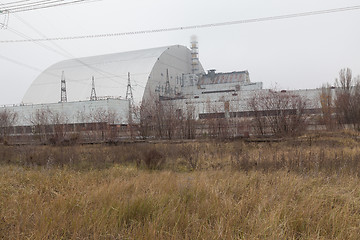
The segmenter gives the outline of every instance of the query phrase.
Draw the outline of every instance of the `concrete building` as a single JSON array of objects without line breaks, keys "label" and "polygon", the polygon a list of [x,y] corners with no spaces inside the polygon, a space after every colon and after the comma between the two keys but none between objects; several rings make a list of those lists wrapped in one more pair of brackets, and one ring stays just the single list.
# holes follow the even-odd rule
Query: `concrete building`
[{"label": "concrete building", "polygon": [[107,122],[110,124],[117,124],[119,125],[128,123],[129,113],[129,103],[127,100],[119,99],[108,99],[104,100],[70,102],[62,103],[63,102],[56,103],[25,105],[6,106],[2,108],[16,114],[17,118],[13,125],[16,126],[29,126],[39,124],[44,124],[48,125],[53,124],[75,124],[86,123]]},{"label": "concrete building", "polygon": [[[193,41],[190,49],[180,45],[82,58],[63,61],[50,66],[35,79],[23,97],[22,103],[18,106],[8,106],[2,109],[17,114],[17,120],[10,131],[12,134],[35,133],[34,126],[41,124],[49,126],[50,133],[54,133],[55,125],[68,125],[74,132],[77,128],[84,130],[103,130],[105,124],[107,129],[115,129],[118,134],[119,127],[128,132],[124,126],[140,123],[141,112],[135,110],[141,105],[148,116],[141,116],[150,119],[155,114],[150,111],[157,102],[165,103],[177,112],[178,117],[191,113],[193,120],[213,118],[231,119],[252,116],[248,101],[256,95],[265,95],[272,90],[263,89],[262,82],[251,82],[249,71],[238,71],[222,73],[218,73],[214,70],[209,70],[206,74],[199,60],[197,42]],[[309,112],[316,113],[321,107],[319,99],[321,89],[311,89],[313,90],[281,91],[279,93],[301,96],[307,103],[306,107]],[[105,139],[103,131],[101,139]]]}]

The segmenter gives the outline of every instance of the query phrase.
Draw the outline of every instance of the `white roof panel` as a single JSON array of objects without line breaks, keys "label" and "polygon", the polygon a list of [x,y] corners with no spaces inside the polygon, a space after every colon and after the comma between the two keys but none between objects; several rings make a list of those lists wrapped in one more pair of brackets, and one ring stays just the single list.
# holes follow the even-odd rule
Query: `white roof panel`
[{"label": "white roof panel", "polygon": [[147,81],[154,66],[159,57],[169,48],[167,46],[158,48],[142,50],[98,56],[67,60],[52,65],[37,77],[27,91],[23,98],[23,103],[29,104],[52,103],[56,103],[60,101],[61,97],[61,76],[63,70],[65,75],[68,101],[80,101],[89,100],[91,93],[91,80],[93,75],[95,79],[96,93],[98,97],[120,97],[125,98],[127,86],[127,78],[128,72],[130,72],[134,98],[136,103],[141,102]]}]

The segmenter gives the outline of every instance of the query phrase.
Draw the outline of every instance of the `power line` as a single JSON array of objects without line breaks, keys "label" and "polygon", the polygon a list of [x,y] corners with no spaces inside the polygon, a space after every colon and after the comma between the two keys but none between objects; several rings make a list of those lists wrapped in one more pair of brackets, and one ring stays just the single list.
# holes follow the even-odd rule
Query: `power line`
[{"label": "power line", "polygon": [[19,0],[21,1],[16,1],[12,2],[2,3],[3,7],[4,6],[15,4],[22,2],[28,2],[31,0]]},{"label": "power line", "polygon": [[10,11],[13,9],[23,8],[28,7],[30,7],[34,5],[47,4],[52,3],[52,1],[56,2],[65,1],[63,0],[40,0],[42,1],[38,1],[32,2],[30,1],[26,1],[26,3],[20,3],[22,4],[16,3],[8,3],[7,5],[3,4],[2,5],[3,9]]},{"label": "power line", "polygon": [[[67,58],[73,58],[74,61],[79,63],[79,64],[88,68],[89,69],[94,71],[103,76],[105,76],[102,78],[108,79],[116,83],[121,85],[126,86],[126,84],[120,81],[116,81],[114,78],[126,79],[125,75],[123,76],[118,75],[108,72],[86,63],[80,59],[76,58],[70,53],[54,42],[50,42],[60,50],[63,52],[60,52],[55,49],[40,42],[33,42],[36,44],[44,48],[45,49]],[[18,35],[27,39],[31,39],[26,35],[22,33],[10,28],[11,31]],[[25,66],[25,64],[21,64],[19,65]],[[36,69],[41,72],[43,71],[38,69]],[[30,66],[30,68],[35,69]],[[40,32],[38,33],[42,35]],[[27,67],[29,66],[28,64]],[[75,80],[70,80],[73,81]]]},{"label": "power line", "polygon": [[65,2],[65,0],[41,0],[43,1],[32,2],[20,5],[16,5],[5,8],[0,8],[0,14],[3,12],[15,13],[41,9],[48,8],[63,6],[65,5],[82,4],[90,2],[99,1],[103,1],[101,0],[74,0]]},{"label": "power line", "polygon": [[358,10],[360,9],[360,5],[350,7],[338,8],[316,11],[305,12],[292,14],[274,16],[270,17],[257,18],[241,20],[225,22],[198,25],[194,25],[181,27],[165,28],[149,30],[133,31],[129,32],[111,33],[99,34],[76,36],[59,37],[45,38],[40,38],[29,40],[30,39],[5,40],[1,40],[0,43],[7,43],[30,42],[50,41],[69,40],[85,39],[96,38],[119,37],[121,36],[136,35],[158,33],[167,32],[188,30],[208,28],[227,26],[234,25],[271,21],[287,19],[303,17],[318,15],[328,14],[341,12]]},{"label": "power line", "polygon": [[[36,44],[48,50],[58,54],[64,57],[71,58],[72,58],[77,62],[86,67],[98,73],[108,79],[118,84],[120,84],[125,86],[126,84],[119,81],[119,82],[113,79],[114,77],[116,78],[120,78],[125,79],[125,77],[122,77],[118,75],[108,72],[105,71],[94,66],[92,66],[86,63],[80,59],[75,58],[74,56],[59,45],[56,43],[52,41],[49,42],[52,44],[61,51],[62,52],[60,52],[53,48],[44,44],[45,43],[39,42],[33,42]],[[25,20],[15,14],[13,15],[19,19],[22,23],[26,25],[38,34],[43,37],[47,37],[39,31],[30,24],[25,21]],[[10,28],[10,31],[22,37],[27,39],[31,39],[30,37],[22,33],[17,31],[14,29]]]},{"label": "power line", "polygon": [[[41,42],[32,42],[34,43],[45,49],[46,49],[64,57],[65,55],[55,49],[48,46]],[[25,39],[32,40],[30,39],[33,39],[28,36],[12,28],[8,27],[7,29],[13,33],[19,36],[24,38]]]},{"label": "power line", "polygon": [[32,70],[37,72],[41,72],[43,71],[38,68],[28,65],[29,64],[22,63],[18,61],[7,57],[2,55],[0,55],[0,59],[2,59],[15,64],[21,66]]},{"label": "power line", "polygon": [[[48,50],[58,54],[62,56],[74,58],[75,61],[88,68],[98,73],[103,76],[102,78],[110,80],[116,83],[121,85],[125,85],[125,83],[120,82],[122,81],[117,81],[112,78],[117,78],[126,79],[125,77],[108,72],[90,65],[79,59],[77,59],[69,52],[56,43],[52,41],[49,42],[52,44],[61,51],[62,52],[60,52],[55,49],[40,42],[33,42],[36,44]],[[8,58],[4,56],[0,55],[0,59],[2,59],[20,66],[28,68],[34,71],[43,72],[43,71],[35,67],[20,62],[13,59]],[[24,24],[30,28],[38,34],[43,37],[46,38],[46,36],[34,27],[29,23],[16,14],[14,14],[15,17]],[[15,30],[16,29],[9,28],[10,31],[16,34],[21,37],[32,40],[29,36],[28,36],[20,32]],[[70,82],[75,83],[79,81],[80,80],[73,80]],[[53,74],[46,73],[46,74],[58,77],[57,75]],[[114,86],[108,86],[109,89],[110,88],[114,88]],[[108,87],[104,85],[103,85],[99,85],[102,87]],[[0,6],[5,4],[0,2]],[[85,84],[83,85],[87,85],[89,84]],[[110,75],[105,75],[108,74]]]}]

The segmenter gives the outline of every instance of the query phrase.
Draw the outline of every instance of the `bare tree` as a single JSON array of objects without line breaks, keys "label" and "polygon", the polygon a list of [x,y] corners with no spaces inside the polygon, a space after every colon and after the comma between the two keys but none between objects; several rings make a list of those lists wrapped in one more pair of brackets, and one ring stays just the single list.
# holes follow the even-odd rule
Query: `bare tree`
[{"label": "bare tree", "polygon": [[102,108],[97,108],[89,114],[88,118],[93,127],[91,130],[96,136],[96,132],[102,133],[101,134],[101,140],[103,141],[107,139],[107,137],[111,135],[111,130],[109,125],[115,123],[118,117],[115,111]]},{"label": "bare tree", "polygon": [[[53,135],[51,139],[48,139],[53,143],[63,143],[65,139],[68,132],[71,131],[69,126],[69,120],[65,114],[60,112],[52,111],[54,112],[50,112],[49,121],[50,126],[47,126],[48,129],[53,128]],[[71,130],[74,131],[74,130],[75,129]]]},{"label": "bare tree", "polygon": [[350,69],[341,69],[339,73],[339,78],[335,80],[336,88],[337,86],[336,92],[336,96],[335,103],[337,120],[340,125],[349,124],[351,123],[351,113],[350,109],[351,89],[353,84],[352,77],[352,73]]},{"label": "bare tree", "polygon": [[260,95],[256,94],[255,93],[253,97],[249,99],[248,104],[249,109],[254,112],[253,121],[253,126],[256,132],[261,135],[265,135],[266,133],[266,119],[267,118],[263,117],[263,111],[259,108],[261,107],[260,104],[262,98]]},{"label": "bare tree", "polygon": [[334,113],[334,103],[332,91],[332,87],[328,84],[322,87],[321,92],[319,97],[320,99],[321,109],[321,113],[320,124],[321,124],[325,125],[328,130],[332,130],[334,127],[334,121],[333,117]]},{"label": "bare tree", "polygon": [[176,110],[177,110],[175,102],[171,100],[160,100],[155,102],[155,106],[153,114],[154,117],[153,120],[155,124],[155,129],[158,137],[161,138],[172,139],[175,137],[176,129],[178,125],[179,119],[183,116],[177,116]]},{"label": "bare tree", "polygon": [[186,138],[194,138],[194,124],[195,118],[194,109],[190,107],[184,110],[180,103],[180,107],[176,100],[170,99],[162,100],[158,100],[150,101],[141,104],[140,109],[140,118],[139,129],[140,135],[144,138],[152,136],[156,138],[163,139]]},{"label": "bare tree", "polygon": [[142,103],[144,104],[141,104],[138,111],[139,113],[139,132],[140,136],[144,139],[148,138],[151,134],[153,125],[152,123],[153,113],[152,115],[153,112],[151,108],[153,106]]},{"label": "bare tree", "polygon": [[342,90],[346,90],[348,91],[352,88],[353,84],[352,70],[348,68],[341,69],[339,73],[339,78],[338,78],[335,80],[336,86],[342,89]]},{"label": "bare tree", "polygon": [[348,69],[342,69],[339,73],[339,78],[335,82],[336,86],[335,109],[338,122],[341,126],[348,125],[352,125],[356,129],[360,130],[360,85],[359,78],[353,78],[351,69],[347,68]]},{"label": "bare tree", "polygon": [[11,111],[7,109],[4,109],[0,111],[0,128],[1,132],[0,133],[1,139],[4,141],[6,141],[7,135],[8,137],[10,127],[14,127],[13,126],[17,121],[18,117],[17,113]]},{"label": "bare tree", "polygon": [[[211,138],[227,138],[229,135],[229,123],[228,116],[229,110],[228,103],[224,98],[220,100],[222,101],[216,102],[212,102],[212,104],[209,100],[207,103],[207,114],[205,114],[205,119],[203,120],[207,129],[207,132]],[[220,105],[223,104],[223,106]]]},{"label": "bare tree", "polygon": [[249,100],[248,105],[253,114],[253,120],[255,129],[259,131],[260,134],[266,134],[268,129],[270,129],[272,134],[279,135],[292,135],[299,134],[305,128],[307,117],[305,113],[306,105],[307,100],[298,95],[281,92],[270,91],[264,94],[256,94]]},{"label": "bare tree", "polygon": [[50,126],[51,121],[51,118],[52,114],[51,110],[47,108],[48,109],[37,109],[30,117],[30,121],[33,125],[34,127],[33,134],[35,134],[35,136],[38,136],[40,141],[43,142],[47,142],[48,138],[48,132],[51,132],[46,128]]},{"label": "bare tree", "polygon": [[195,107],[190,105],[188,105],[186,110],[186,114],[181,116],[181,113],[179,113],[179,116],[182,117],[183,127],[183,138],[190,139],[194,139],[196,136],[196,130],[195,123],[196,125]]}]

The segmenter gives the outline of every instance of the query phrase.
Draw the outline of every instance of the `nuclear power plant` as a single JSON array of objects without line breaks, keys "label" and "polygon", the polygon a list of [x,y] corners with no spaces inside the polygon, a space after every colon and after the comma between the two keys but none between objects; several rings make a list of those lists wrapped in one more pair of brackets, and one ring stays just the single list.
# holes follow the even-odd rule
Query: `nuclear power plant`
[{"label": "nuclear power plant", "polygon": [[[193,137],[197,134],[205,135],[210,134],[208,129],[202,129],[203,119],[233,119],[236,123],[236,129],[230,130],[232,136],[238,136],[251,131],[251,126],[244,124],[239,128],[239,120],[254,116],[254,110],[249,107],[249,100],[255,95],[265,95],[272,90],[264,89],[262,82],[252,82],[248,70],[217,73],[215,69],[205,71],[199,59],[198,43],[196,39],[192,39],[190,49],[179,45],[112,54],[67,60],[54,64],[41,73],[33,82],[25,94],[21,104],[17,106],[5,106],[1,110],[16,115],[16,119],[9,130],[8,134],[18,141],[27,137],[28,142],[34,135],[60,135],[56,131],[57,126],[61,126],[61,135],[85,132],[88,139],[125,138],[139,135],[149,137],[155,134],[154,118],[156,114],[161,125],[157,127],[165,129],[170,125],[165,121],[171,116],[175,119],[185,120],[185,116],[195,122],[192,130],[186,130],[183,126],[183,137]],[[319,99],[320,89],[310,90],[280,91],[285,94],[291,93],[303,97],[308,103],[305,108],[312,114],[318,113],[321,107]],[[144,134],[144,123],[146,130]]]}]

